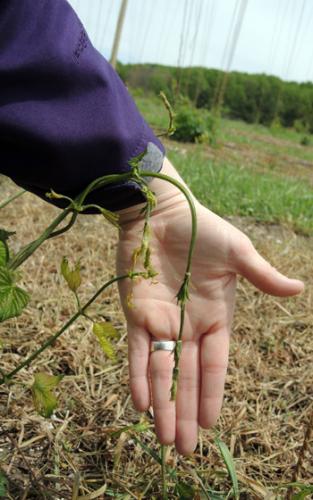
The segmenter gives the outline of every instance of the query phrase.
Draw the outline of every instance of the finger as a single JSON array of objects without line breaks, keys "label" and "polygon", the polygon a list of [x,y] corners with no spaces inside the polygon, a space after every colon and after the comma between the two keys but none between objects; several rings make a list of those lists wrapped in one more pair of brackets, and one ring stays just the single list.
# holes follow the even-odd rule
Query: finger
[{"label": "finger", "polygon": [[228,362],[229,344],[229,332],[227,328],[223,328],[213,333],[208,333],[202,338],[201,347],[201,393],[200,398],[199,421],[200,425],[205,428],[211,428],[216,422],[220,413],[223,397],[225,380]]},{"label": "finger", "polygon": [[176,399],[176,434],[175,443],[177,451],[183,455],[187,455],[193,452],[197,445],[198,431],[199,391],[200,393],[200,371],[199,348],[198,343],[186,341],[183,344],[179,365],[179,374],[178,387]]},{"label": "finger", "polygon": [[304,289],[304,284],[300,280],[290,279],[279,272],[267,261],[258,253],[250,241],[248,240],[236,254],[236,263],[237,271],[243,276],[248,279],[251,283],[264,292],[272,295],[281,296],[291,296],[299,293]]},{"label": "finger", "polygon": [[132,398],[135,408],[139,411],[146,411],[150,405],[150,394],[148,370],[150,343],[150,337],[144,329],[133,327],[128,327],[128,351],[129,365],[130,387]]},{"label": "finger", "polygon": [[170,401],[170,390],[172,381],[173,359],[173,354],[169,351],[157,351],[150,354],[150,369],[152,396],[155,424],[155,428],[157,436],[161,444],[167,445],[173,443],[175,439],[175,401]]}]

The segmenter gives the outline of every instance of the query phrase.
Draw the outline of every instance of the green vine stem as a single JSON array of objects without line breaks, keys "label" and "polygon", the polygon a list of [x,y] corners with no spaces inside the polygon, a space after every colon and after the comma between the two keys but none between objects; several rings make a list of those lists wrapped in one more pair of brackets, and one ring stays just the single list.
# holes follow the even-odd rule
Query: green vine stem
[{"label": "green vine stem", "polygon": [[32,255],[39,246],[46,241],[58,226],[68,215],[68,214],[72,212],[72,207],[70,206],[61,212],[54,220],[37,239],[33,241],[25,246],[9,261],[8,266],[9,268],[14,270],[18,268],[22,263]]},{"label": "green vine stem", "polygon": [[[13,370],[7,374],[2,374],[2,379],[0,379],[0,386],[6,383],[16,375],[20,371],[31,364],[33,360],[37,358],[43,351],[49,347],[71,326],[79,317],[84,315],[86,310],[97,298],[104,290],[112,284],[123,279],[128,278],[128,274],[117,276],[111,279],[101,286],[93,296],[89,299],[87,303],[82,306],[79,311],[74,314],[63,326],[61,329],[52,336],[37,350]],[[136,273],[139,275],[141,273]]]},{"label": "green vine stem", "polygon": [[49,235],[47,239],[49,239],[60,235],[68,231],[73,226],[76,221],[78,214],[78,212],[76,211],[72,213],[72,216],[68,224],[62,228],[58,230],[55,231]]},{"label": "green vine stem", "polygon": [[176,399],[177,388],[179,373],[179,362],[182,349],[182,335],[184,326],[185,314],[185,309],[187,301],[189,298],[189,287],[191,275],[191,268],[192,258],[196,241],[197,229],[197,218],[196,209],[191,195],[189,191],[185,186],[175,179],[164,174],[151,172],[141,171],[140,169],[140,175],[144,177],[154,177],[165,180],[178,188],[184,195],[189,205],[191,216],[192,227],[188,253],[185,272],[183,282],[177,294],[177,301],[180,308],[180,323],[178,336],[174,351],[174,365],[172,378],[171,395],[171,401]]},{"label": "green vine stem", "polygon": [[26,190],[23,190],[19,191],[7,199],[5,201],[0,203],[0,209],[4,208],[6,206],[13,201],[25,193],[26,193]]}]

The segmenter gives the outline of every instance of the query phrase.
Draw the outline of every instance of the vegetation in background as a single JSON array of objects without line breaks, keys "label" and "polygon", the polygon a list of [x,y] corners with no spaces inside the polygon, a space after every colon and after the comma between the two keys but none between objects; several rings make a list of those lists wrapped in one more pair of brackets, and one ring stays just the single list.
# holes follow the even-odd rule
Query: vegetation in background
[{"label": "vegetation in background", "polygon": [[[274,123],[278,123],[284,127],[295,127],[303,133],[313,133],[313,84],[309,82],[305,83],[286,82],[277,77],[260,74],[255,75],[233,71],[229,76],[225,92],[222,116],[234,119],[240,119],[250,123],[258,123],[268,126]],[[157,94],[163,90],[172,101],[180,94],[189,98],[196,107],[211,110],[216,102],[218,90],[222,80],[223,72],[219,70],[195,67],[189,68],[178,68],[153,64],[145,64],[125,65],[119,64],[118,69],[121,78],[132,87],[139,87],[145,92],[153,92]]]}]

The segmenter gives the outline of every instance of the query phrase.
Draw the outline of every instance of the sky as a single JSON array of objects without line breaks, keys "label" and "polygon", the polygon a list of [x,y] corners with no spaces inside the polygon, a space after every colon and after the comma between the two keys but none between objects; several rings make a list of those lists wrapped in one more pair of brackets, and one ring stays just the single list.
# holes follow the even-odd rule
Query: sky
[{"label": "sky", "polygon": [[[251,73],[263,73],[277,75],[285,80],[304,81],[313,81],[313,0],[128,0],[126,15],[121,40],[118,58],[122,63],[156,63],[177,66],[202,66],[212,68],[236,70]],[[121,0],[69,0],[73,7],[83,22],[91,40],[95,47],[109,60]],[[237,43],[232,43],[236,29],[238,34]]]}]

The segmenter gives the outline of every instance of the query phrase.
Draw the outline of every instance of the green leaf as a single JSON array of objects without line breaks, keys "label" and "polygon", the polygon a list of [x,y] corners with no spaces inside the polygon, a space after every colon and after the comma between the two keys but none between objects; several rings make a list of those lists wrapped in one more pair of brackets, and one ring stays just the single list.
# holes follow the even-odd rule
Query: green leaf
[{"label": "green leaf", "polygon": [[175,492],[178,496],[180,500],[189,500],[193,498],[194,498],[195,492],[194,488],[190,485],[184,482],[180,481],[178,483],[177,481],[175,488]]},{"label": "green leaf", "polygon": [[0,266],[6,266],[8,259],[8,250],[7,246],[4,242],[0,240]]},{"label": "green leaf", "polygon": [[24,308],[25,308],[29,300],[29,296],[26,291],[18,287],[15,283],[16,277],[16,273],[13,271],[4,267],[0,267],[0,322],[13,317],[19,316]]},{"label": "green leaf", "polygon": [[5,497],[7,493],[7,491],[8,481],[6,477],[0,469],[0,497]]},{"label": "green leaf", "polygon": [[122,427],[122,428],[117,431],[112,432],[111,436],[115,438],[118,437],[123,433],[126,432],[136,432],[141,433],[139,432],[144,432],[149,429],[150,425],[148,422],[138,422],[138,423],[131,425]]},{"label": "green leaf", "polygon": [[6,229],[1,228],[0,231],[0,241],[4,242],[11,236],[15,234],[15,232],[11,232],[4,230]]},{"label": "green leaf", "polygon": [[313,493],[311,489],[305,489],[296,494],[292,496],[292,500],[302,500],[306,498]]},{"label": "green leaf", "polygon": [[115,350],[109,339],[117,336],[117,332],[111,323],[107,322],[108,323],[94,323],[93,328],[93,332],[96,336],[103,351],[112,361],[116,361],[116,357]]},{"label": "green leaf", "polygon": [[34,382],[32,386],[32,394],[35,407],[38,413],[44,417],[49,418],[58,405],[57,399],[53,391],[63,377],[63,375],[54,376],[44,373],[37,373],[34,378]]},{"label": "green leaf", "polygon": [[66,257],[63,257],[61,265],[61,273],[64,278],[66,281],[70,289],[74,292],[76,292],[79,287],[81,283],[80,266],[80,262],[78,261],[73,269],[70,269],[68,261]]},{"label": "green leaf", "polygon": [[215,442],[219,449],[222,456],[230,477],[233,486],[234,494],[236,500],[239,499],[239,490],[238,481],[236,473],[234,461],[226,444],[218,438],[217,439],[216,437]]}]

